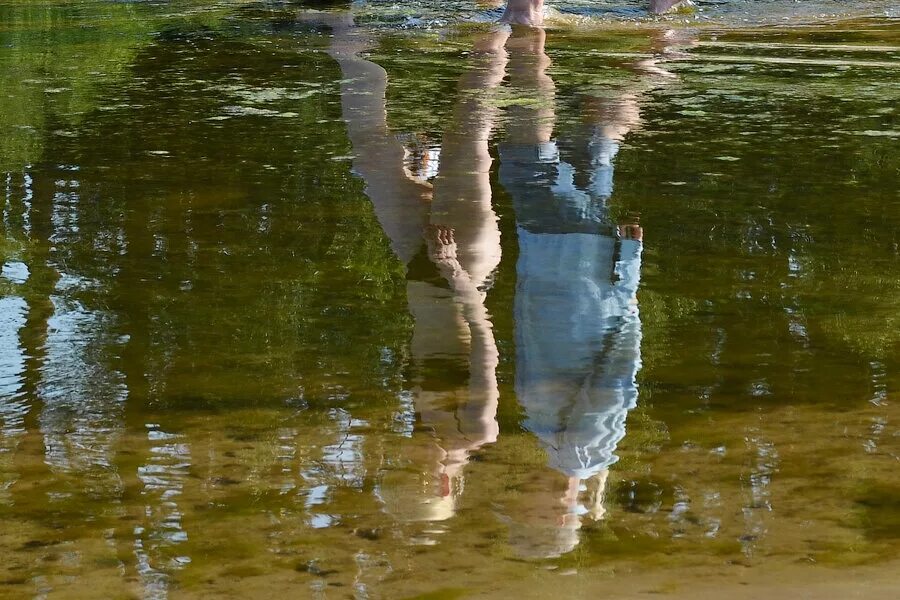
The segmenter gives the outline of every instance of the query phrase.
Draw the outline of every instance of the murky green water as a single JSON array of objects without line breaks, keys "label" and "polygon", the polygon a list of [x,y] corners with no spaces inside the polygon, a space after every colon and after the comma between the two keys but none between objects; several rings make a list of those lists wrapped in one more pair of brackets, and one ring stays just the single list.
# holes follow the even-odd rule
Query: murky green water
[{"label": "murky green water", "polygon": [[493,28],[483,6],[359,4],[349,12],[316,13],[292,4],[205,3],[19,2],[0,4],[0,598],[264,598],[647,597],[895,597],[900,541],[898,391],[900,380],[900,26],[885,3],[855,3],[854,12],[825,0],[817,4],[700,2],[700,12],[651,21],[634,2],[565,5],[546,31]]}]

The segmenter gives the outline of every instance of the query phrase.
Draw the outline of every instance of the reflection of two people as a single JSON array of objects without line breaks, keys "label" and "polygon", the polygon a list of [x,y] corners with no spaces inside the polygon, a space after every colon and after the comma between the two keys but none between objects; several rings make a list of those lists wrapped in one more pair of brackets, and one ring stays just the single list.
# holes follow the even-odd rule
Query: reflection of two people
[{"label": "reflection of two people", "polygon": [[[478,38],[472,69],[460,80],[460,97],[442,141],[439,163],[433,187],[404,168],[405,150],[386,127],[384,94],[387,82],[384,70],[358,55],[369,43],[348,18],[332,24],[334,36],[330,52],[342,68],[342,105],[355,157],[352,167],[366,181],[366,191],[397,256],[407,265],[409,309],[415,321],[412,345],[413,360],[424,374],[414,392],[415,411],[436,437],[428,473],[430,484],[385,481],[380,493],[390,509],[416,519],[439,520],[451,517],[468,454],[497,439],[497,350],[483,292],[500,258],[499,229],[491,206],[489,136],[497,115],[482,92],[498,86],[507,73],[510,85],[533,100],[507,109],[505,138],[500,145],[500,182],[512,196],[519,242],[515,304],[516,392],[525,413],[524,426],[538,438],[552,470],[539,475],[506,506],[514,544],[522,555],[556,556],[574,549],[583,517],[603,518],[603,491],[617,444],[625,434],[625,417],[637,402],[636,374],[640,367],[640,324],[636,300],[643,232],[634,220],[617,226],[609,218],[607,203],[612,193],[613,161],[623,137],[639,122],[638,94],[632,90],[607,99],[589,98],[585,103],[589,135],[575,135],[566,143],[553,141],[555,85],[546,72],[550,62],[544,51],[545,31],[533,28],[498,29]],[[456,372],[452,364],[468,366],[468,388],[441,379],[441,371]],[[650,75],[654,64],[637,66]]]}]

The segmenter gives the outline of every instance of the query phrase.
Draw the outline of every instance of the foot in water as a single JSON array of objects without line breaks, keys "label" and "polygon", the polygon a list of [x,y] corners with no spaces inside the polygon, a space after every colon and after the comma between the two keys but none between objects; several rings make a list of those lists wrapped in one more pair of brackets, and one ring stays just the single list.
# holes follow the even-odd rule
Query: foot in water
[{"label": "foot in water", "polygon": [[[544,21],[544,0],[508,0],[506,7],[500,21],[504,23],[534,26],[541,26]],[[663,14],[684,7],[693,6],[693,2],[689,0],[649,0],[648,11],[653,14]]]},{"label": "foot in water", "polygon": [[516,24],[532,26],[539,26],[543,24],[544,18],[544,0],[508,0],[504,13],[500,19],[502,23]]},{"label": "foot in water", "polygon": [[690,0],[650,0],[649,7],[649,11],[653,14],[664,14],[664,13],[677,10],[681,8],[693,6],[693,2]]}]

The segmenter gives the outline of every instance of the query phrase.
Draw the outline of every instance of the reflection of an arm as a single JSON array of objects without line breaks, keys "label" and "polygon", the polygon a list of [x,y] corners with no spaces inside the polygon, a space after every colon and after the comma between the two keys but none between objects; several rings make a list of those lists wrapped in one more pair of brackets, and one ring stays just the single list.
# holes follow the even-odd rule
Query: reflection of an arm
[{"label": "reflection of an arm", "polygon": [[353,27],[352,16],[335,14],[330,23],[334,34],[329,52],[339,64],[342,72],[341,91],[342,110],[354,154],[353,169],[366,182],[366,193],[370,198],[379,221],[390,241],[392,249],[402,262],[408,263],[422,244],[422,231],[427,221],[430,186],[410,179],[403,168],[404,148],[387,128],[385,98],[387,75],[383,68],[370,61],[362,59],[358,53],[368,49],[371,44],[365,33]]}]

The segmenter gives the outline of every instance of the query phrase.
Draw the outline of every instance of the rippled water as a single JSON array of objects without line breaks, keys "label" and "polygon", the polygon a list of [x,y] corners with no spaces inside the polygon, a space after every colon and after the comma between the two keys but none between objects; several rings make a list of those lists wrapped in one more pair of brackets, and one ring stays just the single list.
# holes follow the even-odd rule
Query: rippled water
[{"label": "rippled water", "polygon": [[0,4],[0,596],[13,598],[352,597],[360,598],[567,597],[896,597],[900,523],[898,372],[900,365],[900,123],[900,28],[886,3],[773,2],[699,2],[696,12],[651,19],[637,2],[560,4],[546,31],[499,28],[483,22],[490,5],[355,3],[352,11],[314,12],[299,4],[47,2]]}]

